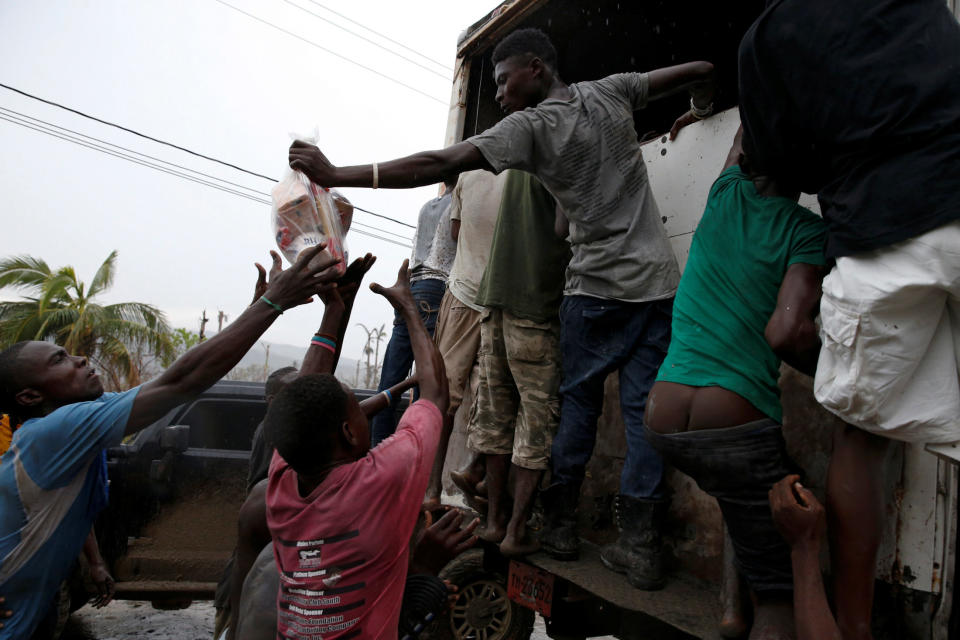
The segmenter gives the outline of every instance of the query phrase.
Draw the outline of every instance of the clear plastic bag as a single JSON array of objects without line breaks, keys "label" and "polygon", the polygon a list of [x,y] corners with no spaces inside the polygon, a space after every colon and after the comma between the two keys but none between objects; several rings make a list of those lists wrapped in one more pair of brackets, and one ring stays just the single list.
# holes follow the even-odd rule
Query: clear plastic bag
[{"label": "clear plastic bag", "polygon": [[[271,219],[275,240],[280,251],[292,265],[303,251],[326,240],[327,246],[316,259],[321,259],[326,256],[339,257],[341,261],[335,268],[340,275],[346,271],[347,255],[343,226],[349,226],[353,208],[347,200],[336,193],[337,201],[331,191],[313,183],[303,174],[288,167],[283,178],[273,189]],[[343,217],[346,224],[340,224]]]}]

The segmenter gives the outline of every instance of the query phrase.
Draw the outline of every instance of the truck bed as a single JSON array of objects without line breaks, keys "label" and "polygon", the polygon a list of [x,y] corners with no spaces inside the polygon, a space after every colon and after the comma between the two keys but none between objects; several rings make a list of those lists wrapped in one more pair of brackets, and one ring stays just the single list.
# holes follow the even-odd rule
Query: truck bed
[{"label": "truck bed", "polygon": [[541,552],[527,557],[525,561],[568,581],[588,592],[627,611],[638,612],[652,617],[696,638],[714,640],[720,638],[717,629],[720,613],[717,586],[683,574],[670,574],[665,589],[658,591],[643,591],[633,588],[624,576],[608,570],[602,563],[597,545],[582,540],[580,559],[575,561],[562,561],[556,560]]}]

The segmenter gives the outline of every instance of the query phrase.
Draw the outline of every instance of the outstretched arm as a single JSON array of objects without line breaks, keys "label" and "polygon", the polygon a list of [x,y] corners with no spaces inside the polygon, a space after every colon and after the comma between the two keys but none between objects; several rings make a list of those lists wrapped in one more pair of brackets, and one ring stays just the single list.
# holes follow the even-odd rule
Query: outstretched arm
[{"label": "outstretched arm", "polygon": [[421,397],[430,401],[440,410],[441,414],[446,412],[448,405],[448,385],[442,358],[439,351],[424,325],[415,302],[410,291],[408,265],[410,260],[405,260],[399,271],[397,281],[391,288],[385,288],[375,283],[370,285],[371,290],[378,294],[383,295],[402,316],[408,328],[416,367]]},{"label": "outstretched arm", "polygon": [[799,483],[799,475],[790,475],[778,482],[769,492],[769,500],[775,525],[791,547],[794,584],[794,611],[798,640],[841,640],[841,634],[828,604],[819,563],[820,540],[826,528],[824,509],[814,495]]},{"label": "outstretched arm", "polygon": [[377,163],[377,175],[375,181],[373,165],[364,165],[341,167],[334,166],[316,146],[297,140],[289,148],[289,163],[291,168],[302,172],[315,183],[326,187],[411,188],[442,182],[444,178],[462,172],[479,169],[492,169],[477,147],[468,142],[461,142],[441,150],[421,152],[399,159]]},{"label": "outstretched arm", "polygon": [[[376,257],[368,252],[364,257],[354,260],[343,275],[337,282],[337,287],[320,296],[324,304],[324,313],[320,327],[312,340],[304,359],[299,375],[318,373],[334,373],[342,350],[343,341],[356,296],[362,279],[376,261]],[[336,345],[331,345],[322,338],[333,341]]]},{"label": "outstretched arm", "polygon": [[196,346],[181,357],[156,380],[146,384],[136,396],[126,427],[126,434],[131,434],[150,424],[172,408],[201,393],[231,370],[281,313],[274,305],[284,310],[309,302],[313,296],[332,286],[336,275],[331,267],[339,261],[331,257],[317,257],[326,245],[322,243],[304,252],[293,266],[279,274],[269,286],[264,296],[268,302],[262,300],[248,308],[228,327],[211,339]]},{"label": "outstretched arm", "polygon": [[[711,110],[715,92],[714,64],[704,61],[698,61],[657,69],[649,72],[648,100],[657,100],[684,91],[688,91],[695,109]],[[674,139],[680,129],[701,119],[690,110],[676,120],[670,132],[670,140]]]},{"label": "outstretched arm", "polygon": [[810,264],[796,263],[789,266],[779,291],[777,305],[765,329],[765,337],[775,354],[789,365],[810,376],[815,374],[820,347],[820,341],[815,321],[818,311],[824,267]]},{"label": "outstretched arm", "polygon": [[417,376],[412,376],[387,389],[389,390],[389,398],[386,392],[381,392],[364,400],[359,403],[361,409],[367,418],[371,418],[381,411],[385,410],[389,407],[392,398],[398,397],[417,384]]}]

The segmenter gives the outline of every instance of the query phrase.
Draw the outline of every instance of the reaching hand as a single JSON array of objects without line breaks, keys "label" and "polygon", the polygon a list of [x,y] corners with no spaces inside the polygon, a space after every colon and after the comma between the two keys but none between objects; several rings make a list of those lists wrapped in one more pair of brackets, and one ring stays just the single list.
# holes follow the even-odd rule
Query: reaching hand
[{"label": "reaching hand", "polygon": [[683,128],[700,120],[693,115],[692,111],[688,110],[675,121],[670,130],[669,137],[671,141],[675,139],[679,131]]},{"label": "reaching hand", "polygon": [[336,169],[317,146],[295,139],[289,150],[288,157],[290,167],[305,174],[311,181],[319,185],[328,187],[333,186]]},{"label": "reaching hand", "polygon": [[825,513],[823,507],[814,495],[800,484],[798,475],[788,475],[773,486],[769,493],[769,498],[774,522],[783,537],[792,547],[818,545],[826,529]]},{"label": "reaching hand", "polygon": [[[254,263],[258,272],[258,276],[255,288],[252,304],[256,303],[259,299],[266,291],[268,287],[267,273],[263,266],[259,263]],[[272,282],[276,276],[282,271],[282,264],[280,255],[275,251],[269,251],[273,262],[269,274],[269,280]]]},{"label": "reaching hand", "polygon": [[106,566],[103,562],[89,566],[91,578],[99,593],[91,599],[91,605],[95,608],[101,608],[107,605],[113,598],[115,591],[115,583]]},{"label": "reaching hand", "polygon": [[414,560],[418,566],[426,568],[435,575],[451,560],[474,545],[478,538],[473,534],[479,523],[479,519],[475,519],[463,529],[459,528],[463,520],[463,512],[458,509],[450,508],[443,516],[431,525],[425,528],[416,543],[414,551]]},{"label": "reaching hand", "polygon": [[408,264],[410,260],[404,260],[398,273],[398,277],[396,282],[391,288],[384,288],[381,284],[372,283],[369,288],[375,293],[384,296],[396,310],[402,310],[409,306],[415,310],[415,303],[410,289]]},{"label": "reaching hand", "polygon": [[320,256],[327,244],[322,242],[302,252],[296,262],[290,268],[281,271],[272,277],[264,296],[285,310],[311,301],[314,295],[325,293],[334,287],[338,275],[334,267],[341,261],[329,255]]},{"label": "reaching hand", "polygon": [[350,305],[357,294],[360,284],[365,276],[372,267],[376,260],[376,257],[368,252],[364,257],[358,258],[351,263],[344,274],[337,282],[337,289],[345,305]]}]

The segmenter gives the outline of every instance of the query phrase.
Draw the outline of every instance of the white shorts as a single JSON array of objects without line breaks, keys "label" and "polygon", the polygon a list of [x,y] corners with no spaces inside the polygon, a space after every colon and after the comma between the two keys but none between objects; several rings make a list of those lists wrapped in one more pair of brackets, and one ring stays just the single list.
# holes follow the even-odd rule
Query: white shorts
[{"label": "white shorts", "polygon": [[916,237],[884,248],[839,259],[824,281],[821,305],[821,337],[823,342],[814,383],[815,398],[827,409],[854,426],[894,439],[913,442],[952,442],[960,440],[960,278],[960,220]]}]

